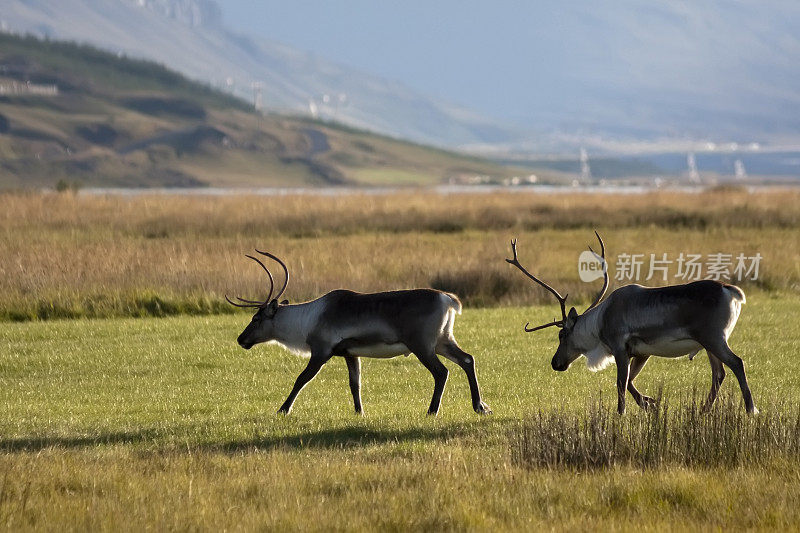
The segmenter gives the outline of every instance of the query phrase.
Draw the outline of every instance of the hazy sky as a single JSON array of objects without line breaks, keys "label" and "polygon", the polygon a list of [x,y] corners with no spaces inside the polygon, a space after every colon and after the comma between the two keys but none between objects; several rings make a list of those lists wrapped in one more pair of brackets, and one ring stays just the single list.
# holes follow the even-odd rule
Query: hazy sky
[{"label": "hazy sky", "polygon": [[[524,99],[530,90],[531,74],[523,71],[532,56],[530,32],[536,21],[536,8],[499,9],[496,2],[454,0],[386,2],[371,0],[350,0],[331,2],[297,0],[267,1],[226,0],[221,3],[227,25],[235,29],[270,38],[348,65],[395,80],[434,96],[500,115],[508,114],[508,102],[497,105],[497,98]],[[526,5],[519,1],[513,5]]]},{"label": "hazy sky", "polygon": [[428,95],[465,106],[488,115],[521,122],[532,116],[545,121],[549,113],[557,117],[582,113],[581,109],[591,109],[592,118],[602,122],[607,108],[643,114],[666,109],[680,101],[680,112],[692,117],[698,109],[710,112],[767,108],[779,117],[783,106],[794,105],[800,84],[796,66],[800,60],[800,2],[793,0],[541,0],[534,1],[410,0],[395,2],[372,0],[309,1],[303,0],[220,1],[228,27],[245,33],[273,39],[342,63],[401,82]]}]

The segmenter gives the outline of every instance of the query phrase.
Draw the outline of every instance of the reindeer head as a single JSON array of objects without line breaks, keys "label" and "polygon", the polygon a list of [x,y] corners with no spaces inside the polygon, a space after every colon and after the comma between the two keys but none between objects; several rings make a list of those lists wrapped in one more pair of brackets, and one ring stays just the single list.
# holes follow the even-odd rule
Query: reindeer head
[{"label": "reindeer head", "polygon": [[270,286],[268,294],[264,301],[247,300],[237,297],[240,303],[233,302],[226,294],[225,299],[234,306],[246,308],[256,308],[255,312],[250,323],[238,337],[237,341],[244,349],[249,349],[256,344],[266,342],[274,339],[274,319],[281,306],[289,303],[285,300],[279,303],[279,299],[285,291],[289,281],[289,272],[285,264],[277,257],[269,253],[255,250],[260,254],[275,260],[284,270],[285,278],[282,288],[273,299],[272,295],[274,288],[274,279],[271,273],[261,260],[251,255],[246,256],[259,264],[267,274]]},{"label": "reindeer head", "polygon": [[[572,362],[585,353],[588,348],[583,346],[580,336],[575,334],[576,327],[585,313],[596,306],[601,300],[607,289],[609,281],[607,271],[604,271],[604,285],[593,302],[580,316],[573,306],[567,313],[566,309],[566,302],[568,295],[563,296],[551,286],[532,275],[519,263],[516,246],[516,240],[511,240],[513,258],[505,260],[519,269],[528,277],[552,293],[560,303],[562,318],[532,328],[528,328],[529,322],[523,327],[527,333],[554,326],[559,327],[559,344],[551,363],[553,370],[564,371],[568,369]],[[601,247],[601,259],[605,261],[604,244],[599,234],[595,232]],[[589,250],[594,252],[589,246]]]}]

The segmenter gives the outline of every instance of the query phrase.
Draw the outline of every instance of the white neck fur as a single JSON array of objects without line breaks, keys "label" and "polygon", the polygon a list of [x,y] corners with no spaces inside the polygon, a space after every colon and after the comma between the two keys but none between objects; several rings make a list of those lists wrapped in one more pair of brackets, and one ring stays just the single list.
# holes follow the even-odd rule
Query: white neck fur
[{"label": "white neck fur", "polygon": [[605,368],[614,361],[613,356],[608,348],[600,341],[599,334],[605,301],[601,304],[585,313],[579,318],[572,332],[573,337],[573,341],[581,350],[586,359],[587,368],[591,371],[596,372]]},{"label": "white neck fur", "polygon": [[308,344],[308,338],[312,330],[316,327],[318,319],[322,311],[321,301],[317,300],[300,304],[288,305],[280,307],[274,318],[274,341],[295,354],[306,357],[310,355],[310,348]]}]

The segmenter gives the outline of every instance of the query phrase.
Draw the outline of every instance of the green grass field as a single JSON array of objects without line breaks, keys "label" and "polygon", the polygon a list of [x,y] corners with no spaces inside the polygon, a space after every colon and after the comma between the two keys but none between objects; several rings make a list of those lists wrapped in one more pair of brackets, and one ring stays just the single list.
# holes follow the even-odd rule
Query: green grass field
[{"label": "green grass field", "polygon": [[[628,465],[590,471],[522,467],[511,460],[511,443],[523,420],[540,410],[580,413],[601,397],[613,408],[614,368],[591,374],[580,361],[565,373],[556,373],[548,366],[556,343],[554,330],[525,335],[520,329],[525,320],[549,320],[554,307],[465,310],[454,330],[461,345],[476,357],[478,377],[494,416],[480,417],[471,411],[465,375],[453,364],[439,417],[425,417],[433,379],[413,357],[364,361],[364,418],[353,415],[343,360],[332,360],[299,397],[289,417],[275,414],[305,361],[274,346],[259,346],[246,353],[234,342],[248,315],[0,323],[0,526],[10,529],[108,530],[173,529],[387,529],[483,530],[543,527],[550,529],[793,529],[800,526],[800,463],[792,459],[736,467],[639,469]],[[752,292],[730,344],[746,362],[749,380],[762,415],[800,403],[800,374],[795,359],[800,347],[800,327],[787,320],[800,314],[800,296]],[[692,361],[651,360],[637,381],[640,390],[652,393],[663,387],[665,398],[676,407],[696,390],[705,395],[711,374],[704,354]],[[716,408],[741,409],[738,387],[731,377],[722,386],[731,403]],[[646,416],[633,405],[626,417]]]},{"label": "green grass field", "polygon": [[[639,196],[568,194],[433,195],[422,191],[383,196],[192,197],[0,194],[0,447],[0,527],[9,530],[441,530],[602,529],[619,530],[800,529],[800,374],[795,359],[800,347],[800,254],[798,192],[726,189],[693,194],[663,192]],[[594,375],[580,362],[564,374],[549,368],[557,332],[522,333],[524,322],[548,322],[559,311],[550,298],[507,264],[510,237],[519,237],[520,258],[529,268],[585,306],[599,285],[579,281],[575,260],[598,229],[612,258],[627,253],[762,253],[760,279],[740,282],[748,298],[730,345],[743,357],[760,416],[744,418],[738,385],[729,372],[720,401],[708,417],[679,419],[711,385],[708,359],[651,360],[637,380],[639,390],[663,398],[660,411],[643,413],[629,400],[629,413],[617,418],[614,366]],[[413,357],[363,362],[365,418],[353,414],[345,364],[333,359],[301,394],[290,417],[275,415],[306,361],[270,345],[243,351],[234,340],[250,318],[224,303],[223,293],[257,298],[264,289],[264,273],[242,255],[260,245],[284,257],[293,271],[287,297],[296,302],[342,286],[365,291],[428,285],[457,292],[467,306],[454,329],[462,347],[475,356],[484,398],[496,414],[481,418],[472,411],[466,377],[453,364],[439,417],[426,417],[434,380]],[[607,461],[594,461],[594,450],[622,450]],[[643,456],[669,442],[669,455]],[[554,451],[576,459],[542,460]],[[640,449],[628,446],[635,435],[644,440]],[[644,284],[681,283],[674,278]]]}]

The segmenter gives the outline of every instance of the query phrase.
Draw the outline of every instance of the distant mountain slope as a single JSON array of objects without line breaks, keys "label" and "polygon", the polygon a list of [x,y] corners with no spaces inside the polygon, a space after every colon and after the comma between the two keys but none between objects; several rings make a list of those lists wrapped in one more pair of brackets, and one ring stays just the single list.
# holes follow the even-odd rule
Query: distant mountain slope
[{"label": "distant mountain slope", "polygon": [[119,57],[88,46],[0,34],[0,188],[51,187],[60,180],[104,187],[275,186],[432,184],[477,175],[505,178],[513,171],[493,163],[322,122],[283,116],[261,116],[243,101],[190,80],[155,63]]},{"label": "distant mountain slope", "polygon": [[0,16],[0,23],[7,29],[60,39],[88,42],[113,51],[161,62],[197,80],[228,88],[241,97],[253,100],[253,83],[263,83],[262,96],[264,107],[308,114],[310,106],[315,108],[322,118],[330,118],[361,128],[441,146],[454,146],[469,143],[509,142],[519,138],[518,132],[463,109],[426,98],[399,84],[328,62],[321,58],[269,41],[253,39],[230,32],[222,24],[217,4],[209,0],[4,0]]},{"label": "distant mountain slope", "polygon": [[[703,1],[599,0],[595,2],[544,0],[526,4],[486,4],[498,16],[491,18],[519,39],[499,40],[489,47],[489,54],[513,58],[513,70],[497,70],[490,76],[476,68],[474,76],[488,86],[496,119],[488,119],[461,108],[423,96],[399,83],[367,74],[268,40],[236,34],[224,26],[218,3],[212,0],[3,0],[0,9],[0,28],[91,43],[112,51],[158,61],[196,80],[229,90],[252,103],[254,95],[253,83],[260,83],[264,107],[307,115],[313,107],[323,119],[334,119],[352,126],[440,146],[465,147],[485,153],[577,153],[580,146],[593,153],[702,150],[706,141],[800,146],[800,76],[800,3],[786,0],[713,0]],[[469,64],[472,50],[465,44],[459,58]],[[504,97],[495,99],[494,84],[502,79]],[[440,12],[451,4],[437,4]]]},{"label": "distant mountain slope", "polygon": [[563,132],[581,132],[585,139],[613,135],[628,139],[685,138],[734,141],[800,142],[800,41],[800,2],[783,0],[707,0],[703,1],[601,0],[588,2],[541,0],[536,3],[537,16],[527,26],[534,48],[521,61],[521,68],[542,78],[525,118],[540,128],[553,128]]}]

